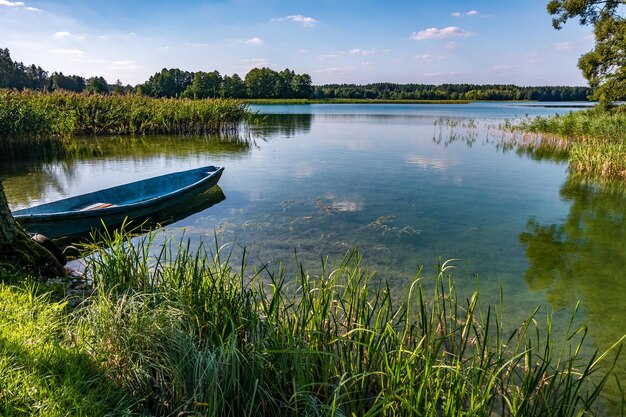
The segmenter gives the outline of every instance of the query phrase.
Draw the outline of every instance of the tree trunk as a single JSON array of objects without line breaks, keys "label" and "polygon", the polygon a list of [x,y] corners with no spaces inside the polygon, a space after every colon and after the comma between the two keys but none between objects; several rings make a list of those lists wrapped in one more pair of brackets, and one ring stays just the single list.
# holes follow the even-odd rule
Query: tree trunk
[{"label": "tree trunk", "polygon": [[13,217],[9,209],[7,199],[2,186],[2,182],[0,179],[0,268],[21,272],[37,276],[50,277],[54,276],[65,275],[65,271],[63,267],[52,254],[36,242],[30,239],[29,235],[20,227]]}]

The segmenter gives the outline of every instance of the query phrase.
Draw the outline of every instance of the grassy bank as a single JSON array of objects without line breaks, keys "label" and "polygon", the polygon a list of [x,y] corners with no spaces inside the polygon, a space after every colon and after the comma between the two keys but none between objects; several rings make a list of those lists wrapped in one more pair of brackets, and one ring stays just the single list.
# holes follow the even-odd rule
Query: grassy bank
[{"label": "grassy bank", "polygon": [[65,137],[80,135],[132,135],[155,134],[198,134],[236,128],[244,119],[247,114],[246,105],[236,100],[209,99],[205,100],[157,99],[134,95],[93,95],[64,92],[45,93],[30,91],[20,92],[9,90],[0,90],[0,138],[60,136]]},{"label": "grassy bank", "polygon": [[494,415],[539,416],[572,416],[598,412],[598,401],[611,366],[602,354],[584,362],[578,355],[587,331],[570,326],[567,341],[559,343],[550,335],[551,319],[535,311],[514,331],[505,331],[502,326],[502,306],[480,310],[478,293],[458,301],[451,281],[446,278],[448,267],[443,263],[434,278],[415,277],[403,299],[392,297],[386,285],[375,285],[356,252],[351,253],[334,269],[324,264],[316,277],[301,271],[295,278],[265,270],[255,273],[233,268],[227,256],[165,245],[158,256],[150,256],[151,235],[135,241],[119,235],[107,238],[108,249],[89,258],[88,270],[93,279],[94,293],[75,309],[34,287],[0,285],[0,415],[100,415],[317,416]]},{"label": "grassy bank", "polygon": [[626,108],[622,106],[608,111],[601,111],[597,109],[585,110],[547,118],[539,117],[522,122],[514,128],[527,132],[539,135],[521,141],[522,146],[542,153],[568,154],[570,162],[570,168],[573,173],[608,179],[626,180]]},{"label": "grassy bank", "polygon": [[471,100],[402,100],[366,99],[243,99],[244,102],[250,104],[468,104],[472,102]]}]

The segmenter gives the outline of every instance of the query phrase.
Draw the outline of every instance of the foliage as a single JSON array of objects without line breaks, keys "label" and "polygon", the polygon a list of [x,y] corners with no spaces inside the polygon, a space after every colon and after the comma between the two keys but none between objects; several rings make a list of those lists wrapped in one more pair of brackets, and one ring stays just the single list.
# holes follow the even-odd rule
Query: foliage
[{"label": "foliage", "polygon": [[150,77],[145,83],[138,86],[138,91],[139,93],[147,96],[160,98],[165,97],[170,98],[180,96],[191,83],[192,82],[193,74],[189,72],[176,69],[169,70],[165,68],[159,72]]},{"label": "foliage", "polygon": [[106,81],[103,77],[92,77],[87,80],[86,83],[85,91],[89,93],[94,93],[105,94],[109,92],[109,87]]},{"label": "foliage", "polygon": [[584,76],[589,82],[590,86],[595,89],[594,97],[598,99],[602,107],[609,107],[616,101],[626,98],[626,19],[607,17],[596,21],[594,29],[596,44],[593,50],[581,56],[578,67],[582,70]]},{"label": "foliage", "polygon": [[550,0],[547,6],[548,12],[555,17],[552,22],[555,29],[560,29],[562,25],[572,18],[578,17],[580,24],[585,25],[590,24],[594,24],[603,17],[610,16],[615,17],[619,6],[626,3],[624,0]]},{"label": "foliage", "polygon": [[238,74],[234,74],[231,76],[224,76],[220,88],[220,96],[224,98],[237,98],[237,99],[246,97],[245,85],[243,81]]},{"label": "foliage", "polygon": [[221,84],[223,80],[218,71],[208,72],[199,71],[194,74],[192,82],[185,90],[182,94],[186,97],[197,99],[212,98],[219,97]]},{"label": "foliage", "polygon": [[61,73],[54,72],[51,76],[50,80],[51,84],[53,90],[63,90],[75,92],[81,92],[85,89],[86,85],[85,79],[82,77],[74,75],[70,76],[66,76]]},{"label": "foliage", "polygon": [[135,95],[120,95],[82,94],[66,92],[44,93],[29,91],[19,92],[8,90],[0,90],[0,138],[34,136],[111,135],[171,133],[203,133],[234,128],[247,116],[247,106],[239,102],[227,99],[195,100],[165,99],[157,99]]},{"label": "foliage", "polygon": [[612,106],[614,102],[626,98],[626,21],[621,14],[626,1],[622,0],[551,0],[547,7],[549,13],[556,16],[553,20],[553,26],[559,30],[565,22],[572,18],[578,17],[581,24],[585,25],[589,24],[593,25],[596,45],[593,50],[581,56],[578,65],[591,87],[595,89],[594,97],[600,101],[601,108],[606,109]]},{"label": "foliage", "polygon": [[9,49],[0,49],[0,88],[5,88],[9,87],[13,88],[22,89],[26,88],[43,90],[49,88],[49,84],[48,73],[40,67],[34,65],[26,66],[20,62],[15,62],[11,59]]}]

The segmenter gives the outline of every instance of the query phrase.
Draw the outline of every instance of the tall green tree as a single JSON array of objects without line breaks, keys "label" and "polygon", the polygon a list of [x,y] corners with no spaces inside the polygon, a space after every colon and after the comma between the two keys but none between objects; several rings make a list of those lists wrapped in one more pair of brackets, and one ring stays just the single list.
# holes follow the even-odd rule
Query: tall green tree
[{"label": "tall green tree", "polygon": [[244,81],[246,89],[247,96],[251,98],[276,98],[277,86],[280,86],[280,77],[278,73],[269,68],[254,68],[247,73]]},{"label": "tall green tree", "polygon": [[104,78],[100,76],[101,77],[92,77],[86,80],[86,86],[85,90],[89,93],[93,94],[94,93],[105,94],[109,93],[109,88],[108,84]]},{"label": "tall green tree", "polygon": [[292,98],[310,98],[313,93],[312,78],[307,74],[297,74],[292,78],[291,82]]},{"label": "tall green tree", "polygon": [[196,99],[213,98],[217,97],[220,93],[222,78],[218,71],[206,72],[199,71],[194,74],[191,84],[186,89],[183,96]]},{"label": "tall green tree", "polygon": [[150,77],[139,89],[139,93],[153,97],[177,97],[183,94],[183,93],[192,82],[193,77],[193,73],[176,69],[164,69]]},{"label": "tall green tree", "polygon": [[40,67],[34,65],[26,66],[20,62],[16,62],[12,60],[8,48],[0,49],[0,88],[9,88],[22,89],[26,88],[42,90],[48,89],[49,85],[48,73]]},{"label": "tall green tree", "polygon": [[220,96],[224,98],[246,98],[246,90],[244,82],[239,75],[235,73],[231,76],[224,76],[222,82],[221,87]]},{"label": "tall green tree", "polygon": [[277,74],[276,83],[274,91],[274,97],[279,98],[293,98],[292,83],[295,76],[295,72],[287,68]]},{"label": "tall green tree", "polygon": [[626,22],[622,14],[626,5],[626,0],[551,0],[547,6],[548,12],[554,16],[553,25],[555,29],[561,29],[562,25],[572,18],[578,18],[581,25],[593,25],[596,45],[593,50],[581,56],[578,65],[591,87],[595,89],[594,97],[600,101],[600,108],[612,108],[614,101],[626,99]]},{"label": "tall green tree", "polygon": [[76,75],[66,76],[62,73],[54,72],[51,77],[51,82],[53,90],[64,90],[77,92],[81,92],[85,89],[86,85],[84,78]]}]

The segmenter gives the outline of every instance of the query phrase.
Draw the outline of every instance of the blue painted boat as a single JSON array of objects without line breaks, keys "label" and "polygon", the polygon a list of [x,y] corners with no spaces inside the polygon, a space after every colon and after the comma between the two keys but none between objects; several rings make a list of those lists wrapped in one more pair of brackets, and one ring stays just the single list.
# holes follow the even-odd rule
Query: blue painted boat
[{"label": "blue painted boat", "polygon": [[103,226],[112,227],[121,224],[126,220],[147,219],[153,214],[179,204],[188,204],[186,200],[218,183],[224,169],[223,167],[208,166],[200,168],[168,174],[97,191],[15,211],[11,214],[28,232],[44,234],[50,238],[83,234]]}]

